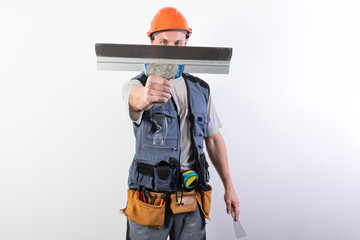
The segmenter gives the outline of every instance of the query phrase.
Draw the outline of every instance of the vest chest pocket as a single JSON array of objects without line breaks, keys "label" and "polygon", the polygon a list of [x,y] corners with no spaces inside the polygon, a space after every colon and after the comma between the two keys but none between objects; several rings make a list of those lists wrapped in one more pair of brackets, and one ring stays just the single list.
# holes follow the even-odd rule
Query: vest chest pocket
[{"label": "vest chest pocket", "polygon": [[168,140],[177,140],[178,125],[177,120],[177,114],[176,112],[164,111],[151,111],[150,114],[150,118],[148,122],[148,124],[146,138],[151,141],[152,145],[164,145],[167,139]]},{"label": "vest chest pocket", "polygon": [[194,120],[194,135],[197,136],[203,136],[201,137],[207,136],[207,126],[210,121],[210,118],[208,114],[206,113],[193,113],[192,116]]}]

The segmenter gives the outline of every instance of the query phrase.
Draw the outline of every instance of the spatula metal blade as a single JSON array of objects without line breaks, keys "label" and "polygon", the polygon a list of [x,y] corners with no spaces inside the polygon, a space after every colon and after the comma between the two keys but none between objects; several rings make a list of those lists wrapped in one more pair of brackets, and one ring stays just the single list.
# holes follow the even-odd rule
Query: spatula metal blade
[{"label": "spatula metal blade", "polygon": [[246,233],[241,224],[239,221],[234,221],[234,229],[236,238],[238,239],[246,236]]},{"label": "spatula metal blade", "polygon": [[231,215],[233,219],[234,228],[236,239],[238,239],[246,236],[246,233],[244,229],[239,221],[240,220],[236,221],[235,220],[235,210],[233,206],[231,208]]},{"label": "spatula metal blade", "polygon": [[95,43],[95,49],[97,57],[97,66],[98,70],[134,71],[144,71],[144,63],[160,63],[184,65],[183,72],[196,73],[204,73],[227,74],[229,73],[230,62],[232,55],[232,48],[206,47],[190,47],[151,45],[116,44]]}]

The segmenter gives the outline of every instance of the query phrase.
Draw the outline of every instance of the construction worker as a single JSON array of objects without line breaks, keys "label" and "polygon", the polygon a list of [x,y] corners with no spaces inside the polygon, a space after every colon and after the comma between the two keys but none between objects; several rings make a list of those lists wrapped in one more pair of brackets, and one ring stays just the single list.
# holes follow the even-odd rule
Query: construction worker
[{"label": "construction worker", "polygon": [[[233,207],[235,211],[235,221],[239,216],[239,202],[231,180],[225,144],[222,136],[219,131],[221,124],[211,99],[209,85],[202,80],[187,73],[177,78],[168,80],[161,77],[142,73],[125,84],[122,90],[128,113],[133,122],[136,139],[136,153],[130,167],[128,183],[129,187],[127,207],[121,211],[128,217],[127,239],[152,239],[165,240],[169,236],[173,239],[206,239],[205,228],[205,218],[209,218],[212,187],[208,184],[209,178],[208,166],[204,151],[204,141],[209,156],[223,183],[225,192],[224,198],[228,215]],[[152,21],[148,35],[153,45],[186,46],[192,31],[183,15],[175,8],[167,7],[159,10]]]}]

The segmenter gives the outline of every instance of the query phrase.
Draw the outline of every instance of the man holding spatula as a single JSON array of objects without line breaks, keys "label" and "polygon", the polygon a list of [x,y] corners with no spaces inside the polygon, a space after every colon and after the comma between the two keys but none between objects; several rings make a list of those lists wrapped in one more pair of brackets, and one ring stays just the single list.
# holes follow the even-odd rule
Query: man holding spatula
[{"label": "man holding spatula", "polygon": [[[225,191],[224,197],[227,213],[230,214],[232,208],[235,209],[235,221],[239,215],[239,202],[232,183],[229,169],[225,143],[219,131],[221,124],[211,100],[209,84],[200,79],[183,71],[184,65],[163,63],[145,64],[145,71],[125,84],[123,88],[123,95],[130,117],[133,122],[136,139],[136,153],[129,170],[127,207],[122,210],[128,219],[127,239],[165,239],[169,236],[173,239],[205,239],[205,218],[209,218],[212,188],[208,183],[210,178],[208,169],[208,165],[204,151],[204,141],[209,156],[223,183]],[[159,10],[153,19],[148,34],[152,45],[162,45],[172,47],[185,47],[192,32],[185,18],[177,9],[168,7]]]}]

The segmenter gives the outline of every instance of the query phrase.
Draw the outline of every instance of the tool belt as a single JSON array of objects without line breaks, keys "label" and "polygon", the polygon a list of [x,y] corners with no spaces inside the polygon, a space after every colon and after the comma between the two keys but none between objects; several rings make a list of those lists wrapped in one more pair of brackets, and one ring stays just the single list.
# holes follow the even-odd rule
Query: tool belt
[{"label": "tool belt", "polygon": [[138,224],[156,228],[161,228],[164,222],[166,205],[169,204],[171,211],[175,214],[190,212],[195,211],[198,204],[205,218],[210,219],[209,215],[210,211],[212,187],[208,192],[201,189],[195,189],[189,192],[183,192],[180,190],[175,193],[159,193],[145,190],[144,188],[136,190],[127,189],[127,196],[128,198],[126,207],[120,211],[127,216],[129,220]]}]

